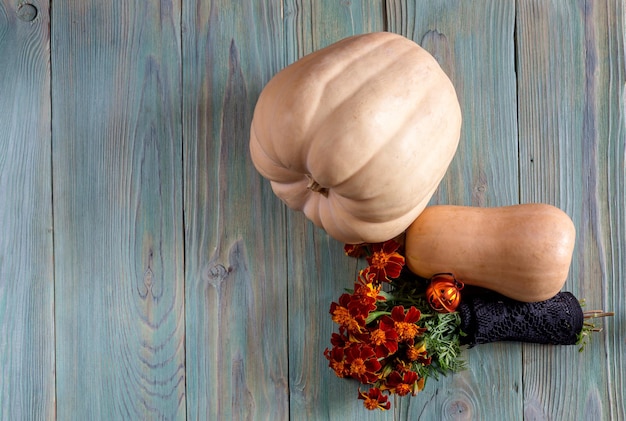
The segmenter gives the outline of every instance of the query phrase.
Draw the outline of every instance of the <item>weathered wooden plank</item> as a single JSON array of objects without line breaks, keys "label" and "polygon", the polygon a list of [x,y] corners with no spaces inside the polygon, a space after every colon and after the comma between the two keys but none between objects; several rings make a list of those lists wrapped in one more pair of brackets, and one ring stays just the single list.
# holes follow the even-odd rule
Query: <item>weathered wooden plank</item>
[{"label": "weathered wooden plank", "polygon": [[0,5],[0,333],[0,420],[27,419],[53,419],[55,411],[54,344],[54,299],[51,168],[50,161],[51,146],[50,125],[51,117],[49,47],[50,40],[48,2],[34,2],[29,6],[21,6],[18,2],[1,0]]},{"label": "weathered wooden plank", "polygon": [[[291,418],[295,420],[382,419],[392,419],[393,413],[373,412],[369,413],[357,399],[358,382],[352,382],[337,378],[323,355],[324,349],[330,346],[331,333],[336,329],[328,313],[331,302],[336,300],[345,288],[352,288],[358,270],[355,261],[346,257],[343,251],[343,245],[331,238],[323,231],[315,227],[299,213],[288,211],[287,216],[288,235],[289,323],[289,366]],[[359,1],[345,2],[295,1],[284,1],[286,53],[289,64],[304,55],[354,34],[383,30],[383,2]]]},{"label": "weathered wooden plank", "polygon": [[[432,202],[481,206],[498,206],[518,203],[518,183],[515,60],[514,42],[515,6],[511,1],[460,2],[440,1],[417,2],[389,0],[386,5],[389,30],[412,38],[435,56],[455,84],[463,115],[463,123],[460,144],[456,155]],[[420,417],[443,419],[520,419],[522,411],[521,400],[521,346],[516,344],[491,344],[479,346],[463,353],[470,369],[455,375],[427,383],[425,390],[415,398],[402,400],[400,419],[416,419]]]},{"label": "weathered wooden plank", "polygon": [[523,201],[545,201],[561,207],[571,215],[577,228],[577,244],[568,281],[564,287],[587,301],[587,309],[606,308],[616,312],[615,319],[605,321],[605,333],[595,335],[581,355],[576,348],[525,347],[524,380],[525,414],[528,419],[624,419],[626,415],[624,394],[625,378],[623,367],[626,356],[623,339],[626,332],[624,298],[624,247],[626,243],[625,212],[625,109],[626,60],[624,40],[626,18],[623,1],[616,0],[596,2],[576,1],[518,1],[517,27],[520,140],[521,196]]},{"label": "weathered wooden plank", "polygon": [[180,2],[117,2],[72,1],[55,4],[52,26],[53,110],[53,143],[57,356],[57,415],[59,419],[185,419],[184,315],[182,171]]},{"label": "weathered wooden plank", "polygon": [[190,419],[228,420],[251,419],[281,420],[289,417],[288,386],[286,236],[283,207],[273,195],[269,186],[255,170],[249,156],[249,132],[253,109],[261,89],[273,74],[284,65],[280,1],[250,2],[215,1],[190,1],[183,4],[184,127],[186,267],[187,380],[188,414]]}]

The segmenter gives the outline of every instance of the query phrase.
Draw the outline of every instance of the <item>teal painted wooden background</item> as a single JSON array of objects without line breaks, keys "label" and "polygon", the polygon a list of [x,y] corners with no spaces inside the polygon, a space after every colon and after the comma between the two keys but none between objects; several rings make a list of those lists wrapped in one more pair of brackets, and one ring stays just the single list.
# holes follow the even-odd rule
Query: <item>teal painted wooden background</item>
[{"label": "teal painted wooden background", "polygon": [[[154,420],[158,419],[379,420],[622,420],[626,419],[626,256],[626,12],[621,0],[416,1],[400,0],[241,0],[47,1],[0,0],[0,420]],[[605,308],[616,313],[586,349],[503,343],[478,346],[465,352],[470,370],[429,384],[419,397],[401,401],[388,413],[367,413],[356,399],[356,385],[336,378],[322,357],[333,327],[328,314],[329,303],[352,281],[357,269],[338,244],[297,214],[285,209],[253,168],[247,150],[249,121],[259,92],[274,73],[303,55],[352,34],[384,29],[406,35],[433,52],[456,86],[464,114],[461,146],[433,202],[493,206],[540,201],[560,206],[572,216],[578,229],[576,249],[566,289],[585,299],[589,308]]]}]

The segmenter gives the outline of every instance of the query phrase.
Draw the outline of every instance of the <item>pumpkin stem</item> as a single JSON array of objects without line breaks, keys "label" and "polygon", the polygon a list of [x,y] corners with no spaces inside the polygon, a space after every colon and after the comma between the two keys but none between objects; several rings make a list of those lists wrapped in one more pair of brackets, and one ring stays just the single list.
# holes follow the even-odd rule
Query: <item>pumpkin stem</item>
[{"label": "pumpkin stem", "polygon": [[329,197],[328,196],[329,189],[321,186],[311,175],[308,174],[306,175],[309,181],[307,188],[308,189],[314,192],[320,193],[321,194],[325,197]]}]

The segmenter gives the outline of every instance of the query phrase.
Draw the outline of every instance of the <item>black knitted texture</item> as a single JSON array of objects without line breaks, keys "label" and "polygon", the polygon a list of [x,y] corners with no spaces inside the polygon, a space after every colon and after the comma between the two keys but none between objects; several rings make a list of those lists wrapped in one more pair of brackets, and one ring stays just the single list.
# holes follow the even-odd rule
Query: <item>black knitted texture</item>
[{"label": "black knitted texture", "polygon": [[515,341],[545,344],[568,345],[575,344],[577,340],[577,334],[581,332],[584,319],[582,309],[577,299],[570,292],[561,292],[554,297],[546,301],[531,303],[520,302],[512,300],[497,294],[465,297],[457,309],[461,318],[461,331],[468,335],[460,339],[463,343],[471,346],[498,341]]}]

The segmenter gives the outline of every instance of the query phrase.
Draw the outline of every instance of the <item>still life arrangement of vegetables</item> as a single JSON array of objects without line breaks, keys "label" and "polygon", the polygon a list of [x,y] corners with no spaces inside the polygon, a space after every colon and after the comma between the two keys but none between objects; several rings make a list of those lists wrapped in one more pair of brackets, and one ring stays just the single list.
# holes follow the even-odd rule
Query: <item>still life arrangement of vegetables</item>
[{"label": "still life arrangement of vegetables", "polygon": [[466,368],[461,355],[461,347],[500,341],[513,341],[560,345],[580,345],[582,351],[591,331],[599,330],[590,319],[612,315],[602,311],[583,311],[580,302],[569,292],[559,292],[545,300],[537,302],[519,301],[493,291],[463,283],[452,272],[435,273],[428,279],[416,275],[406,268],[410,242],[408,231],[405,246],[394,240],[373,244],[345,245],[345,251],[350,257],[365,258],[368,265],[360,271],[352,290],[344,293],[330,307],[331,318],[338,326],[338,331],[331,335],[331,347],[326,349],[324,354],[337,377],[355,379],[369,387],[368,391],[359,389],[358,397],[368,409],[390,409],[389,395],[415,395],[424,388],[426,380]]},{"label": "still life arrangement of vegetables", "polygon": [[250,132],[250,154],[256,169],[269,180],[274,193],[290,208],[303,212],[311,221],[344,245],[346,254],[367,262],[352,286],[330,305],[330,314],[337,327],[324,354],[337,377],[355,379],[368,389],[358,388],[358,397],[368,409],[390,409],[389,395],[416,395],[429,379],[462,369],[461,347],[497,341],[514,341],[583,346],[590,332],[598,330],[590,319],[613,314],[601,311],[584,311],[575,296],[562,290],[569,273],[576,237],[574,224],[566,213],[552,205],[535,203],[492,208],[441,205],[427,206],[457,150],[461,127],[461,109],[453,85],[434,58],[414,42],[397,34],[383,32],[352,36],[306,56],[277,73],[263,89],[256,106]]}]

